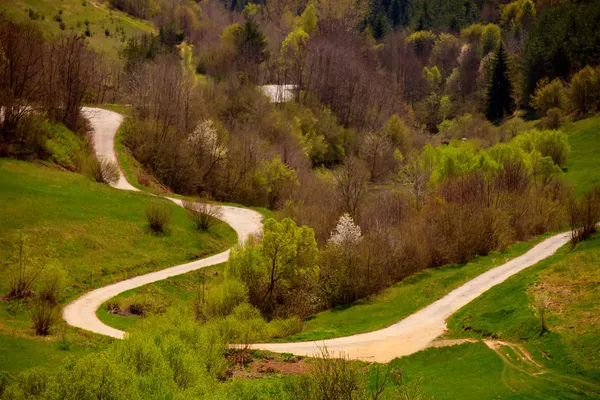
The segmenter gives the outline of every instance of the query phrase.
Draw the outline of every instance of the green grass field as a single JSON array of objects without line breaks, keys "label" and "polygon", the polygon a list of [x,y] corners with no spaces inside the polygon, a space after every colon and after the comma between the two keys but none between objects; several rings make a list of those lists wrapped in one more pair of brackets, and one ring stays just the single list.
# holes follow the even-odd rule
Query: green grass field
[{"label": "green grass field", "polygon": [[[0,159],[0,262],[0,267],[3,271],[11,266],[13,255],[13,242],[18,232],[28,236],[32,255],[51,254],[50,260],[60,263],[67,273],[68,281],[63,294],[66,302],[89,290],[130,277],[182,263],[225,250],[238,241],[235,232],[226,224],[219,224],[207,232],[199,232],[187,218],[183,209],[167,201],[142,194],[117,190],[79,174],[61,171],[51,165],[35,164],[6,159]],[[0,306],[0,369],[14,371],[68,356],[70,352],[58,348],[63,340],[58,328],[50,337],[40,338],[34,337],[26,304],[22,304],[17,313],[13,302],[1,301]],[[150,232],[144,213],[146,205],[154,202],[165,203],[171,211],[172,220],[168,234],[156,235]],[[96,336],[86,334],[72,328],[66,328],[66,342],[73,342],[68,347],[74,352],[97,348],[96,343],[105,341]],[[4,278],[0,283],[0,296],[8,290]],[[44,352],[38,349],[46,346]]]},{"label": "green grass field", "polygon": [[565,167],[565,180],[574,187],[575,193],[581,195],[595,186],[600,184],[600,116],[579,120],[569,125],[563,129],[569,134],[569,139],[572,149]]},{"label": "green grass field", "polygon": [[[490,290],[460,310],[447,321],[451,337],[490,337],[522,343],[537,358],[553,369],[592,379],[600,383],[600,313],[600,268],[600,234],[596,234],[591,240],[578,244],[572,251],[567,244],[557,254],[522,272]],[[540,298],[547,298],[547,331],[542,333],[538,303]]]},{"label": "green grass field", "polygon": [[[112,57],[116,57],[123,44],[127,38],[154,31],[153,25],[148,21],[138,19],[117,10],[110,9],[107,1],[69,0],[15,0],[0,3],[0,12],[4,12],[9,19],[16,21],[31,21],[41,28],[43,32],[56,35],[63,31],[59,28],[61,22],[54,20],[60,18],[65,27],[64,32],[72,32],[84,35],[88,23],[91,36],[86,39],[95,50],[106,53]],[[38,15],[34,19],[30,18],[30,10]],[[105,35],[108,29],[109,36]],[[61,9],[63,14],[58,14]]]},{"label": "green grass field", "polygon": [[524,253],[543,238],[538,238],[529,242],[523,242],[512,245],[504,252],[495,252],[483,257],[479,257],[466,264],[441,267],[427,270],[409,277],[389,288],[370,298],[358,301],[348,306],[322,312],[306,320],[304,332],[289,338],[284,341],[310,341],[350,335],[384,328],[400,320],[437,300],[464,283],[486,271]]},{"label": "green grass field", "polygon": [[[123,293],[110,300],[113,301],[120,301],[138,295],[144,295],[151,296],[158,302],[167,306],[177,302],[185,302],[191,304],[204,289],[205,295],[209,296],[212,288],[222,283],[224,276],[224,270],[225,264],[219,264],[181,275],[173,277],[132,290]],[[97,312],[99,319],[108,325],[126,331],[133,327],[142,318],[135,316],[125,316],[112,314],[108,312],[104,305]]]}]

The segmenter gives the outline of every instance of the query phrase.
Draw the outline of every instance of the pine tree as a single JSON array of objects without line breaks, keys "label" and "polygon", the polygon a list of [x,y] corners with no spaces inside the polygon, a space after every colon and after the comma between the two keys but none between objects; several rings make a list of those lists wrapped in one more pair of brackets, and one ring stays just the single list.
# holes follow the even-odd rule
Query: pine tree
[{"label": "pine tree", "polygon": [[391,29],[391,24],[387,16],[381,12],[376,15],[375,19],[372,23],[371,27],[374,38],[379,39],[386,35]]},{"label": "pine tree", "polygon": [[507,115],[512,113],[514,109],[514,102],[512,96],[512,88],[509,76],[507,57],[505,50],[502,43],[492,63],[492,72],[489,84],[487,90],[486,117],[491,121],[495,123],[499,122]]},{"label": "pine tree", "polygon": [[407,14],[408,2],[407,0],[393,0],[390,7],[389,12],[389,18],[394,28],[401,26],[408,26],[408,18]]},{"label": "pine tree", "polygon": [[432,17],[429,8],[429,4],[428,0],[424,0],[420,16],[418,20],[416,29],[417,31],[428,30],[432,28]]}]

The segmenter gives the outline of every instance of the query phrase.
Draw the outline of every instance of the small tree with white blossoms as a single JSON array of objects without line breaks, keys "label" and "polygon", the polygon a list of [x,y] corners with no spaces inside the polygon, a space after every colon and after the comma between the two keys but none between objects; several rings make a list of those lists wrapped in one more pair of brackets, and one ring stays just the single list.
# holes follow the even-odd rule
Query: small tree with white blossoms
[{"label": "small tree with white blossoms", "polygon": [[363,283],[360,278],[360,244],[363,238],[361,230],[349,214],[343,214],[340,218],[336,227],[332,232],[326,248],[321,254],[321,293],[326,304],[330,307],[350,303],[361,296]]},{"label": "small tree with white blossoms", "polygon": [[347,247],[359,244],[362,238],[361,228],[356,224],[354,222],[351,216],[347,213],[346,213],[341,216],[335,229],[331,232],[331,236],[328,242],[335,245]]}]

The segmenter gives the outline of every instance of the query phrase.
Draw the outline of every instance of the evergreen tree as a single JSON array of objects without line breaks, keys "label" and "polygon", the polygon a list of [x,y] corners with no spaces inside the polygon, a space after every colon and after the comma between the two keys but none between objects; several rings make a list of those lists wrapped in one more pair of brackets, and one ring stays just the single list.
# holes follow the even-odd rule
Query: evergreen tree
[{"label": "evergreen tree", "polygon": [[383,12],[379,12],[376,16],[374,21],[370,24],[372,29],[372,33],[375,39],[379,39],[386,35],[391,29],[391,24],[387,16]]},{"label": "evergreen tree", "polygon": [[417,31],[428,30],[432,28],[432,17],[431,13],[429,9],[429,4],[428,0],[424,0],[420,16],[418,20],[416,29]]},{"label": "evergreen tree", "polygon": [[245,60],[255,64],[259,64],[267,60],[269,56],[266,39],[259,27],[251,18],[247,18],[243,28],[236,31],[235,38],[235,42],[239,55]]},{"label": "evergreen tree", "polygon": [[497,123],[501,121],[506,115],[511,114],[514,109],[514,102],[512,96],[512,90],[508,68],[507,55],[502,43],[492,63],[492,72],[489,84],[487,89],[486,116],[492,122]]},{"label": "evergreen tree", "polygon": [[393,0],[390,6],[389,13],[389,18],[391,23],[394,28],[401,26],[408,26],[408,14],[407,16],[408,8],[408,0]]}]

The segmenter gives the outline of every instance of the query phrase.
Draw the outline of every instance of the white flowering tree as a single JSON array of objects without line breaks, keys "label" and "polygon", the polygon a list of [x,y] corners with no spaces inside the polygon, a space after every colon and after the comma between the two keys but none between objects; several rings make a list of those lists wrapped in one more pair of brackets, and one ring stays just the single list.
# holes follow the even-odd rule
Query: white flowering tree
[{"label": "white flowering tree", "polygon": [[204,165],[204,178],[208,175],[215,165],[225,160],[228,152],[226,145],[227,133],[225,129],[217,126],[213,120],[209,119],[205,119],[198,122],[197,126],[188,138],[188,142],[194,150],[198,158],[202,160]]},{"label": "white flowering tree", "polygon": [[361,228],[356,224],[354,222],[351,216],[347,213],[346,213],[341,216],[335,229],[331,232],[331,236],[328,242],[335,245],[344,247],[355,246],[362,240]]}]

